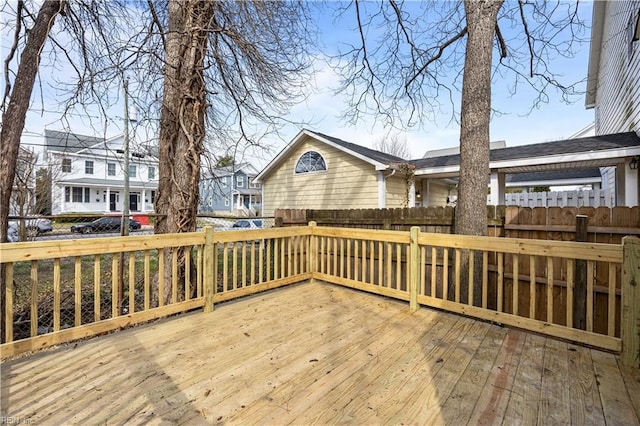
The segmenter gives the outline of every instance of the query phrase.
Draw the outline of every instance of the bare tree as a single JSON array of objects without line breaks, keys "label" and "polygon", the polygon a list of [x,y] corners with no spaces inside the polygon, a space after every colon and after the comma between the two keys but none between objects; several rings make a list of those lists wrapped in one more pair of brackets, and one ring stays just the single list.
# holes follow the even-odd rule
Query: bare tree
[{"label": "bare tree", "polygon": [[382,137],[373,143],[373,148],[379,151],[405,159],[410,159],[411,154],[409,150],[407,145],[406,136],[395,133],[384,137]]},{"label": "bare tree", "polygon": [[[558,89],[566,98],[576,93],[573,84],[563,85],[550,68],[550,63],[557,57],[571,57],[584,25],[578,16],[578,2],[550,1],[505,3],[501,0],[450,2],[429,1],[418,3],[392,1],[381,3],[365,3],[355,0],[352,8],[344,9],[342,14],[354,9],[360,41],[340,56],[340,67],[343,77],[342,90],[351,94],[347,118],[356,122],[364,114],[374,114],[392,126],[412,126],[435,118],[443,109],[442,96],[455,106],[456,93],[461,91],[460,126],[461,165],[455,231],[462,234],[486,235],[486,190],[489,173],[489,131],[491,115],[491,83],[512,76],[510,89],[513,93],[524,84],[534,92],[533,106],[546,101],[549,90]],[[493,49],[499,51],[499,61],[493,61]]]}]

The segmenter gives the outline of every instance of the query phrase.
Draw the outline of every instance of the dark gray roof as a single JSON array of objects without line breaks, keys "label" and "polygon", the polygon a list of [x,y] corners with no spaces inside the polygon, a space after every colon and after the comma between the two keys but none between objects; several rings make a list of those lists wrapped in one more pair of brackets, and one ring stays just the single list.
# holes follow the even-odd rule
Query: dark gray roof
[{"label": "dark gray roof", "polygon": [[576,180],[574,179],[590,179],[594,180],[601,179],[600,168],[591,168],[589,169],[569,169],[557,171],[528,173],[507,174],[505,180],[510,183],[526,182],[545,181]]},{"label": "dark gray roof", "polygon": [[104,138],[81,135],[65,132],[45,129],[45,143],[48,150],[59,151],[70,153],[75,153],[81,150],[92,146],[104,141]]},{"label": "dark gray roof", "polygon": [[[634,132],[627,132],[625,133],[620,133],[564,140],[496,149],[490,151],[490,161],[500,161],[531,158],[544,156],[616,149],[640,146],[640,137]],[[423,158],[409,161],[418,168],[437,167],[459,165],[460,159],[460,154],[429,158]]]},{"label": "dark gray roof", "polygon": [[388,154],[345,141],[334,137],[310,130],[306,130],[309,132],[321,137],[345,148],[383,164],[400,163],[406,163],[407,160]]}]

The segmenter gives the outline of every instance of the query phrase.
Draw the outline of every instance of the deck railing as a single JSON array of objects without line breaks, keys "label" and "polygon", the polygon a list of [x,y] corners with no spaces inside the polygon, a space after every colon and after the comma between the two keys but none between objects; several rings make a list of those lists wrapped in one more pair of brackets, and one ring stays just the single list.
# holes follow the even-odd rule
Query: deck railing
[{"label": "deck railing", "polygon": [[422,233],[417,226],[407,232],[319,227],[312,223],[308,226],[259,230],[214,232],[210,228],[196,233],[29,243],[2,244],[2,260],[6,278],[5,343],[1,346],[3,358],[27,351],[86,337],[195,308],[212,309],[215,303],[310,279],[325,281],[407,301],[412,310],[424,305],[517,327],[622,353],[625,364],[638,366],[640,340],[640,240],[629,236],[621,245],[548,241]]}]

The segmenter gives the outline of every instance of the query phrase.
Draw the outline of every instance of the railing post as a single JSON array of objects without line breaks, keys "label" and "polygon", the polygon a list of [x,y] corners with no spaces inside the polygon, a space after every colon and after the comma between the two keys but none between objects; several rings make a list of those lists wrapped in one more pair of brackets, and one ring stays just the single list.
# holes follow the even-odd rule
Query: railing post
[{"label": "railing post", "polygon": [[[573,304],[574,308],[573,315],[573,326],[578,329],[586,330],[587,294],[587,260],[576,259],[575,262],[575,275],[574,296]],[[576,231],[575,242],[587,242],[588,236],[587,232],[588,222],[588,217],[585,215],[576,215]]]},{"label": "railing post", "polygon": [[207,313],[213,311],[214,307],[213,302],[214,290],[216,283],[216,277],[214,273],[214,260],[215,256],[214,249],[214,234],[213,227],[209,226],[204,226],[205,242],[203,260],[203,271],[202,275],[203,279],[204,295],[204,307],[203,312]]},{"label": "railing post", "polygon": [[623,260],[622,283],[622,312],[621,327],[622,353],[621,357],[624,365],[640,368],[640,238],[627,236],[623,238]]},{"label": "railing post", "polygon": [[419,278],[419,250],[418,239],[420,232],[420,227],[414,225],[410,230],[410,254],[408,262],[409,276],[410,306],[410,310],[414,311],[418,309],[417,299]]},{"label": "railing post", "polygon": [[314,220],[309,222],[310,234],[310,238],[309,261],[311,276],[311,282],[315,282],[315,275],[318,269],[317,266],[317,238],[315,234],[315,231],[317,224]]}]

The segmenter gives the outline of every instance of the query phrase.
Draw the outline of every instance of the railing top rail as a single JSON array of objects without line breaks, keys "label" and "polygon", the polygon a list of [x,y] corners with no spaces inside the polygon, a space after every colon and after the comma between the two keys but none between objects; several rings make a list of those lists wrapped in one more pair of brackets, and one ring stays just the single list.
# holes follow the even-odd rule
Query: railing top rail
[{"label": "railing top rail", "polygon": [[363,239],[383,242],[398,243],[410,243],[410,235],[408,231],[395,231],[385,230],[332,227],[316,226],[313,231],[313,235],[338,238]]},{"label": "railing top rail", "polygon": [[418,240],[421,245],[500,252],[516,254],[544,256],[622,263],[623,255],[623,245],[598,243],[546,240],[523,239],[513,238],[448,234],[421,233]]},{"label": "railing top rail", "polygon": [[311,227],[307,226],[297,226],[293,227],[271,228],[249,230],[241,229],[236,230],[214,231],[214,243],[219,243],[245,241],[275,238],[287,238],[287,237],[311,235]]},{"label": "railing top rail", "polygon": [[5,263],[56,258],[102,254],[185,246],[205,244],[205,234],[201,232],[192,232],[190,233],[162,234],[155,235],[97,238],[78,239],[35,242],[23,242],[2,244],[0,262]]}]

